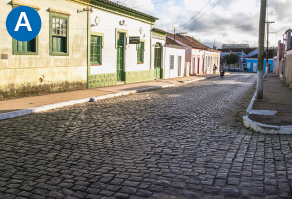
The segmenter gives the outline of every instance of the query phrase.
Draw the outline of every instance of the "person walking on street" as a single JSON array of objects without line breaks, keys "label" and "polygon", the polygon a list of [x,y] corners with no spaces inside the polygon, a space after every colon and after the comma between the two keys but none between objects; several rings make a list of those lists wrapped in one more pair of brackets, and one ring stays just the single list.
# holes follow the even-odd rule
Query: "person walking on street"
[{"label": "person walking on street", "polygon": [[215,74],[217,69],[216,65],[214,63],[213,70],[213,74]]}]

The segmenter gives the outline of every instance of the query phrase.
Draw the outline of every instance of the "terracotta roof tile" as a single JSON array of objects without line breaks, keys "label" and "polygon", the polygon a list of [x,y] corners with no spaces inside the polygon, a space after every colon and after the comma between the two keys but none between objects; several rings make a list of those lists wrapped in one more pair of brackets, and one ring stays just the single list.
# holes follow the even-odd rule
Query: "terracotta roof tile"
[{"label": "terracotta roof tile", "polygon": [[[177,34],[175,36],[175,40],[177,40],[195,49],[201,49],[205,50],[207,49],[206,47],[195,42],[188,39],[181,35]],[[167,36],[173,38],[174,40],[174,34],[167,33]]]}]

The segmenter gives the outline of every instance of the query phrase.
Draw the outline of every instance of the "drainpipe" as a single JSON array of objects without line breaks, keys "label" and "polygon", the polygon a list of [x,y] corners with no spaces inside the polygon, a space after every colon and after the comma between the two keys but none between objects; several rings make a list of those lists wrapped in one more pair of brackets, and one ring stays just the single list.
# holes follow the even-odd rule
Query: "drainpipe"
[{"label": "drainpipe", "polygon": [[87,54],[86,52],[87,58],[87,88],[89,88],[89,84],[90,68],[90,57],[89,59],[90,54],[89,54],[90,52],[90,48],[89,50],[90,44],[89,46],[90,36],[90,24],[89,26],[90,22],[89,24],[90,16],[89,11],[87,11]]},{"label": "drainpipe", "polygon": [[[153,32],[152,34],[153,25],[151,25],[150,38],[150,71],[152,68],[152,55],[153,57],[152,52],[152,38]],[[154,73],[153,76],[154,78]]]}]

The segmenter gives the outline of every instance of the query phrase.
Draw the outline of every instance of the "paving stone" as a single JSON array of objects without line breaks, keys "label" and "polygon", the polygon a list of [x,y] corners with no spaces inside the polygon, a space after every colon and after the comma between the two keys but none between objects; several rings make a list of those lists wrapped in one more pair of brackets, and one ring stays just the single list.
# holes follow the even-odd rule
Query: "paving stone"
[{"label": "paving stone", "polygon": [[228,196],[233,196],[237,197],[239,194],[239,190],[235,188],[226,188],[222,190],[223,193]]},{"label": "paving stone", "polygon": [[181,193],[182,195],[190,197],[194,199],[199,198],[199,196],[196,192],[186,191],[188,190],[183,190]]},{"label": "paving stone", "polygon": [[136,193],[137,190],[135,188],[129,187],[122,187],[121,192],[124,193],[132,195]]},{"label": "paving stone", "polygon": [[152,192],[145,190],[143,190],[139,189],[136,194],[136,195],[140,196],[144,198],[147,198],[151,196],[152,194]]},{"label": "paving stone", "polygon": [[219,187],[210,187],[206,186],[204,192],[206,193],[219,194],[221,190]]},{"label": "paving stone", "polygon": [[67,198],[145,198],[150,197],[162,199],[202,198],[255,198],[291,198],[292,166],[291,158],[292,135],[265,135],[253,132],[241,125],[233,126],[225,120],[226,116],[230,122],[235,111],[242,106],[247,107],[254,90],[257,75],[246,73],[235,73],[222,79],[215,78],[168,88],[101,100],[91,103],[80,104],[12,119],[0,121],[1,140],[0,145],[6,151],[0,154],[0,173],[0,198]]}]

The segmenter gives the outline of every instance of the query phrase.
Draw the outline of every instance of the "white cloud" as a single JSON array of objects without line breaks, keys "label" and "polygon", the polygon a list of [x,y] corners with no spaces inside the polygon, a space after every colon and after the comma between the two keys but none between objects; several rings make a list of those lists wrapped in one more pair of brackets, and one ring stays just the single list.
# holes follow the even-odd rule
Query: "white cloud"
[{"label": "white cloud", "polygon": [[[219,48],[224,43],[246,43],[252,46],[256,46],[258,42],[258,32],[260,8],[261,0],[212,0],[205,8],[204,7],[210,0],[170,0],[163,2],[166,0],[147,0],[143,1],[131,0],[126,0],[127,6],[158,18],[160,19],[155,23],[154,27],[162,29],[169,32],[173,32],[172,26],[176,26],[176,32],[187,32],[203,43],[212,46],[215,40]],[[270,34],[270,46],[277,46],[278,40],[282,40],[282,35],[287,29],[292,28],[289,17],[292,7],[292,0],[268,0],[268,18],[270,22],[276,20],[276,23],[270,26],[270,32],[277,32],[277,34]],[[188,21],[197,14],[199,15],[182,28],[178,28],[180,26]],[[202,8],[205,9],[199,14],[198,14]],[[141,7],[136,6],[146,5]]]}]

